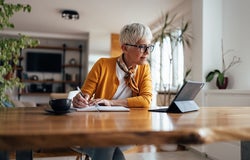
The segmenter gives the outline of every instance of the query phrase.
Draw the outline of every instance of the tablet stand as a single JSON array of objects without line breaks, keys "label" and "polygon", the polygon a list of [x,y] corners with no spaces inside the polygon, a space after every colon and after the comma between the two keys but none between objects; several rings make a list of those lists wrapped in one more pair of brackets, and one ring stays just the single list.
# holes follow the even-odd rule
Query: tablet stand
[{"label": "tablet stand", "polygon": [[167,111],[169,113],[183,113],[188,112],[195,111],[199,109],[199,106],[194,102],[196,101],[190,100],[186,101],[176,101],[172,102]]}]

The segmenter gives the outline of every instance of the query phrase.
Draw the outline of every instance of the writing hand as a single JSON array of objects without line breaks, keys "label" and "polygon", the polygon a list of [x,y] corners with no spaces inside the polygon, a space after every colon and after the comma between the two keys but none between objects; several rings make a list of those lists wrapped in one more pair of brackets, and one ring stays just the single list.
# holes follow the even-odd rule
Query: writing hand
[{"label": "writing hand", "polygon": [[80,94],[81,92],[74,97],[72,102],[74,107],[78,108],[82,108],[90,106],[89,105],[88,98],[89,100],[89,95],[85,94],[84,96],[84,94]]}]

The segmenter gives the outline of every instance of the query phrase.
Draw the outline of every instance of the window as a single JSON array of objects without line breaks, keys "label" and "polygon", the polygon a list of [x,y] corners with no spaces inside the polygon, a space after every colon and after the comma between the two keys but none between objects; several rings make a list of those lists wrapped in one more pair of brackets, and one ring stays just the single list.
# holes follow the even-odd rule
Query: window
[{"label": "window", "polygon": [[[156,42],[154,50],[150,56],[150,61],[152,77],[153,87],[154,91],[167,91],[170,87],[170,90],[176,90],[183,84],[184,74],[184,63],[183,46],[181,42],[172,40],[172,42],[169,37],[166,37],[163,41],[162,47],[160,46],[160,42]],[[180,32],[179,30],[172,35],[177,38],[179,34],[180,36]]]}]

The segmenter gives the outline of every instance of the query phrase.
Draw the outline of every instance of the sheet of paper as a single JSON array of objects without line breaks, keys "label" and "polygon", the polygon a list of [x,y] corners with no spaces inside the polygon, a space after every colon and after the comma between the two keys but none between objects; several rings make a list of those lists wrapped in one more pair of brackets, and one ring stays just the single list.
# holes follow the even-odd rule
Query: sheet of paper
[{"label": "sheet of paper", "polygon": [[75,111],[90,112],[99,112],[97,111],[104,112],[128,112],[129,110],[130,109],[123,106],[88,106],[90,107],[80,108],[73,108],[77,110]]}]

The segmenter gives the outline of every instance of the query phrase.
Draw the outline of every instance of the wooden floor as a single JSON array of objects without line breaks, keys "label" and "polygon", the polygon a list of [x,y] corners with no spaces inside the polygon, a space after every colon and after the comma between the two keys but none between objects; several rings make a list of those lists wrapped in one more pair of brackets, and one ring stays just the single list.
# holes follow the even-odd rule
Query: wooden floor
[{"label": "wooden floor", "polygon": [[[168,151],[164,151],[159,148],[161,147],[151,146],[146,145],[148,146],[136,146],[132,147],[124,152],[125,154],[126,160],[212,160],[192,150],[189,150],[182,146],[177,146],[176,151],[171,151],[174,150],[174,146],[166,146],[168,147]],[[59,150],[55,150],[48,152],[48,150],[41,150],[43,151],[39,151],[39,153],[35,152],[34,155],[34,160],[78,160],[79,156],[71,150],[65,150],[62,152],[57,151]],[[11,159],[14,160],[13,156]]]}]

